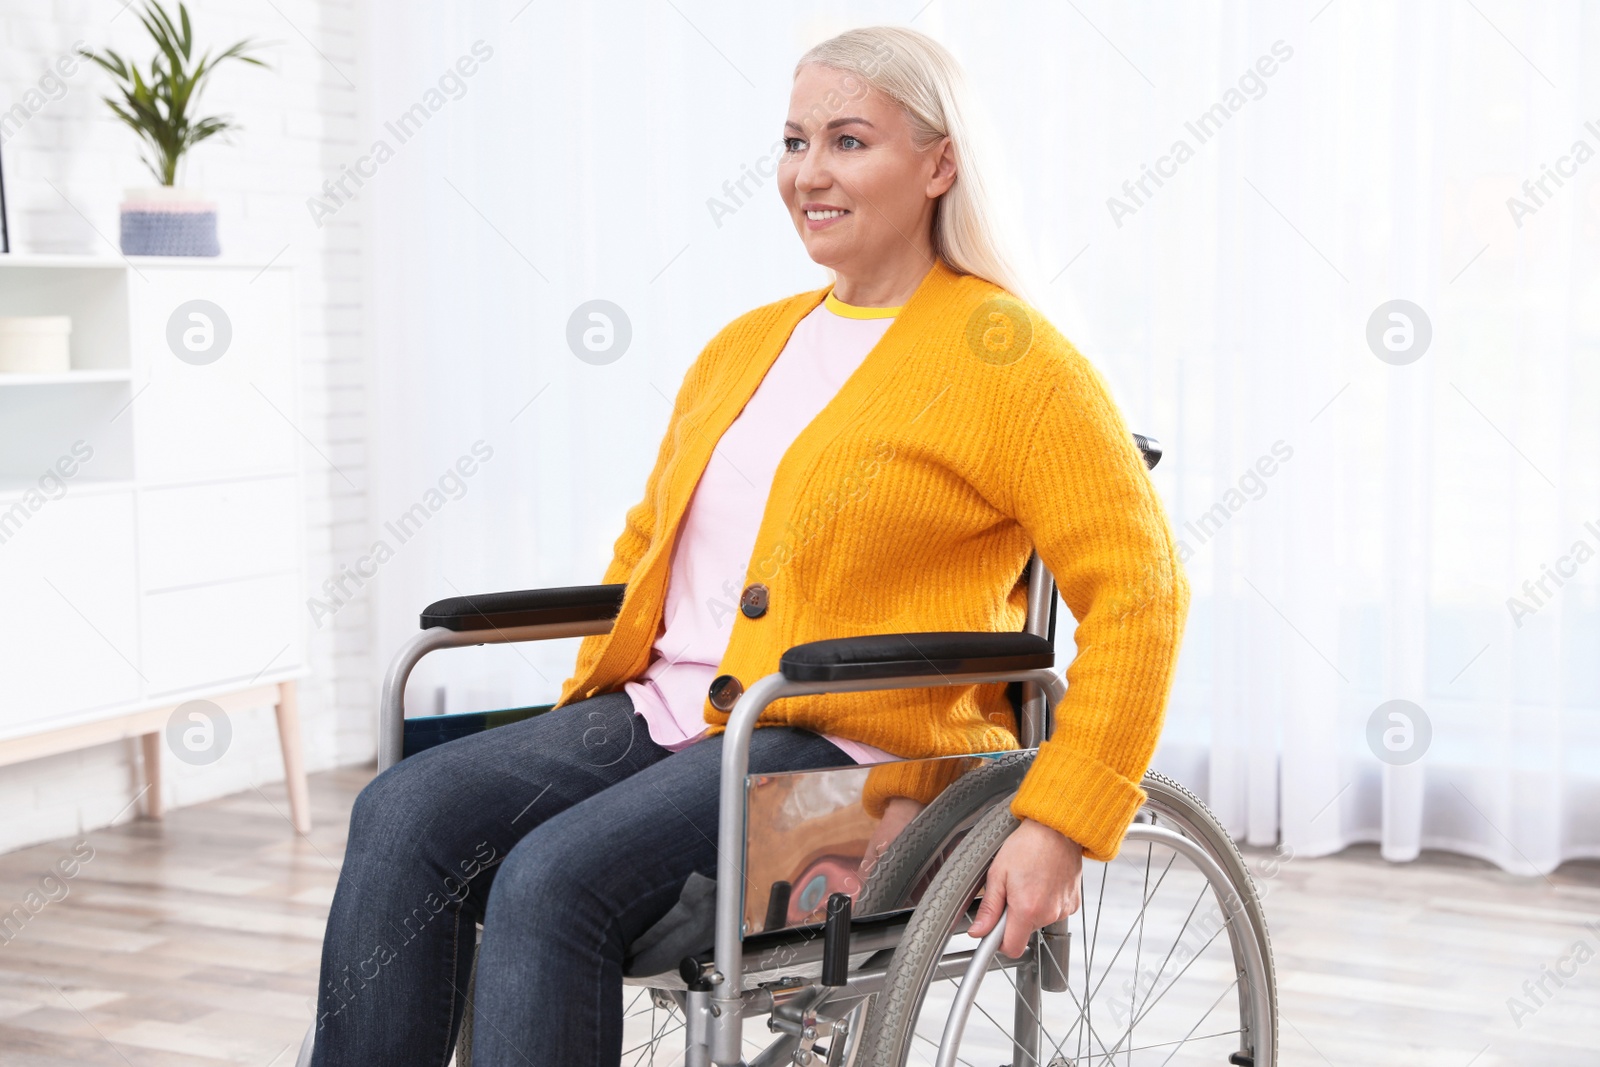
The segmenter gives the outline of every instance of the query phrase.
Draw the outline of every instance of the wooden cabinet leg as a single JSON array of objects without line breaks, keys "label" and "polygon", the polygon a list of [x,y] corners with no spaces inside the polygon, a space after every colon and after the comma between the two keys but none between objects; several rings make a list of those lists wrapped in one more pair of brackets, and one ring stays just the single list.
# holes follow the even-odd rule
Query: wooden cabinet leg
[{"label": "wooden cabinet leg", "polygon": [[309,796],[302,748],[296,686],[295,681],[286,681],[279,684],[279,697],[276,709],[277,723],[286,777],[286,785],[292,820],[295,828],[301,835],[308,834],[311,828]]},{"label": "wooden cabinet leg", "polygon": [[162,792],[161,767],[161,748],[164,736],[160,731],[142,734],[140,738],[142,751],[143,774],[147,788],[145,794],[145,813],[148,818],[158,820],[162,818],[164,810]]}]

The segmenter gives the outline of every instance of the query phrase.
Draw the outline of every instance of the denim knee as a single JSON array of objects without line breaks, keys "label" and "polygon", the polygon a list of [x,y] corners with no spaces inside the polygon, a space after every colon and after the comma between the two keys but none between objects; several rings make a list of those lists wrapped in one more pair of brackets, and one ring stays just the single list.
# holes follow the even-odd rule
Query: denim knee
[{"label": "denim knee", "polygon": [[437,801],[437,795],[425,785],[427,767],[407,760],[390,767],[373,778],[359,793],[352,808],[347,846],[348,853],[372,849],[383,850],[401,842],[416,844],[420,829],[430,821],[432,807]]},{"label": "denim knee", "polygon": [[569,921],[577,910],[575,906],[588,886],[578,857],[561,854],[561,850],[549,846],[544,837],[537,830],[525,838],[506,855],[497,872],[487,903],[487,909],[491,916],[498,911],[517,916],[518,924],[547,918]]}]

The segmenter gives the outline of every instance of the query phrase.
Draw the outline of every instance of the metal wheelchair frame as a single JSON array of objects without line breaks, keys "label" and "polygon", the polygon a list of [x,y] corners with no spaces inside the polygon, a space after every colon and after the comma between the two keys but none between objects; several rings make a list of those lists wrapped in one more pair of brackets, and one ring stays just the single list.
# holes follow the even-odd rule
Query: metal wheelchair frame
[{"label": "metal wheelchair frame", "polygon": [[[684,1012],[687,1067],[742,1067],[742,1023],[745,1016],[771,1014],[770,1030],[783,1036],[751,1063],[751,1067],[789,1062],[812,1063],[809,1050],[822,1035],[839,1039],[884,982],[887,965],[853,971],[844,985],[772,983],[746,989],[746,956],[742,930],[743,871],[717,878],[713,959],[698,976],[685,974],[688,991],[651,989],[658,1003],[670,997]],[[1020,747],[1031,749],[1050,734],[1054,710],[1066,692],[1065,678],[1052,667],[900,674],[829,681],[793,681],[780,670],[759,679],[740,695],[730,712],[720,771],[718,849],[721,863],[745,856],[746,818],[745,792],[750,742],[759,716],[771,702],[795,695],[1004,682],[1021,682]],[[430,652],[445,648],[578,637],[609,632],[615,615],[501,626],[485,613],[472,627],[429,626],[407,641],[393,659],[384,680],[379,717],[378,770],[385,770],[403,758],[405,736],[404,691],[413,668]],[[945,1035],[958,1035],[982,972],[997,967],[1026,969],[1027,957],[1017,961],[995,956],[1003,924],[971,950],[940,957],[939,975],[966,975]],[[1228,876],[1201,847],[1173,830],[1135,822],[1125,840],[1157,842],[1193,860],[1231,911],[1244,904]],[[1029,560],[1025,635],[1052,637],[1055,581],[1035,550]],[[1232,927],[1228,928],[1237,959],[1244,960],[1240,975],[1252,984],[1257,1012],[1268,983],[1260,945],[1243,943]],[[886,927],[847,943],[851,956],[897,948],[903,925]],[[1135,434],[1148,467],[1153,467],[1162,453],[1157,441]],[[817,1011],[829,1003],[854,1009],[825,1020]],[[1039,970],[1036,962],[1031,971],[1032,998],[1038,1000]],[[316,1024],[303,1044],[300,1063],[307,1063]],[[631,985],[651,985],[649,979],[628,979]],[[834,1053],[827,1063],[844,1062]]]}]

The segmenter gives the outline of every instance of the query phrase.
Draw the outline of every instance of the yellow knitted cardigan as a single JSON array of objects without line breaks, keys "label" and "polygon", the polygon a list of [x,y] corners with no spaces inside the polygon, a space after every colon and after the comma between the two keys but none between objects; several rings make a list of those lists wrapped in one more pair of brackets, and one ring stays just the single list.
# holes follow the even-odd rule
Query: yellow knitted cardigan
[{"label": "yellow knitted cardigan", "polygon": [[[1051,826],[1083,846],[1090,859],[1110,860],[1145,795],[1139,784],[1158,740],[1191,596],[1168,521],[1137,447],[1099,372],[1040,314],[990,282],[958,272],[937,261],[874,348],[785,454],[776,469],[746,577],[769,588],[768,611],[753,618],[737,611],[719,672],[735,675],[746,687],[778,669],[781,653],[799,643],[842,636],[939,631],[1021,631],[1027,590],[1017,579],[1034,547],[1053,574],[1076,625],[1076,652],[1052,737],[1044,742],[1011,807],[1014,814]],[[602,581],[628,587],[610,633],[586,637],[556,706],[621,688],[644,671],[661,628],[671,552],[680,520],[714,448],[783,349],[793,329],[828,293],[827,287],[778,300],[734,319],[709,342],[685,375],[642,500],[630,509]],[[1002,683],[792,696],[766,707],[758,725],[789,725],[847,737],[908,758],[1016,748],[1016,722]],[[728,720],[707,699],[703,711],[714,735]]]}]

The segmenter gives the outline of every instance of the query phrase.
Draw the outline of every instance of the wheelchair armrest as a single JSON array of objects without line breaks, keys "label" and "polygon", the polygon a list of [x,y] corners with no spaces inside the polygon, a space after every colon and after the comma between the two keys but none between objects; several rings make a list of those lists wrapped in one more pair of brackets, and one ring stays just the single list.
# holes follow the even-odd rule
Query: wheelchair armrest
[{"label": "wheelchair armrest", "polygon": [[396,652],[385,675],[379,711],[378,766],[381,772],[401,760],[407,747],[404,702],[407,681],[416,663],[430,652],[444,648],[577,637],[610,632],[627,588],[623,583],[517,591],[448,598],[430,605],[421,613],[421,629]]},{"label": "wheelchair armrest", "polygon": [[435,602],[423,610],[420,620],[422,629],[440,627],[456,632],[492,629],[504,629],[532,625],[612,619],[617,617],[626,587],[623,583],[525,590],[452,597]]},{"label": "wheelchair armrest", "polygon": [[858,636],[814,641],[792,647],[780,657],[780,671],[786,680],[812,682],[852,681],[899,676],[932,676],[956,673],[981,673],[1054,668],[1054,647],[1046,638],[1023,632],[952,632],[946,631]]}]

